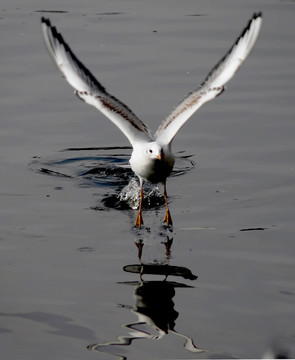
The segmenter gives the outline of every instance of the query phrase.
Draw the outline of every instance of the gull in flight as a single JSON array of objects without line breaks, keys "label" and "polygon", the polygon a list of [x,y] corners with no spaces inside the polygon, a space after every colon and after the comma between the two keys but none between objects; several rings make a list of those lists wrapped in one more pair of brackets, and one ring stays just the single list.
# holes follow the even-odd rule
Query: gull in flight
[{"label": "gull in flight", "polygon": [[66,80],[75,90],[75,94],[82,100],[98,109],[107,117],[123,132],[130,142],[133,148],[130,162],[133,172],[138,176],[140,183],[140,197],[139,210],[134,226],[141,228],[143,223],[142,214],[143,188],[144,182],[148,181],[154,184],[162,183],[164,187],[164,195],[166,206],[166,212],[164,220],[168,226],[173,224],[169,209],[166,188],[166,180],[173,168],[175,160],[171,150],[171,144],[176,134],[188,119],[205,103],[220,95],[225,89],[225,85],[233,76],[248,56],[256,41],[261,27],[262,19],[262,12],[253,14],[247,25],[230,49],[210,72],[198,88],[187,95],[178,105],[167,118],[163,120],[153,137],[146,125],[134,114],[132,110],[107,91],[103,86],[75,55],[63,37],[51,23],[48,18],[41,17],[43,37],[49,53]]}]

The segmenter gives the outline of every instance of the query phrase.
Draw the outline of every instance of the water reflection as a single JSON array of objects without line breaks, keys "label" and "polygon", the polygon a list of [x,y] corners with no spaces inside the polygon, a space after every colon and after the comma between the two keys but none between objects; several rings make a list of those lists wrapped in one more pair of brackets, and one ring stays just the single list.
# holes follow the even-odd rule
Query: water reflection
[{"label": "water reflection", "polygon": [[[166,257],[166,260],[169,261],[171,257],[171,249],[173,241],[173,240],[172,236],[171,238],[167,235],[166,234],[166,239],[161,243],[164,245]],[[138,259],[140,260],[142,259],[143,251],[143,250],[145,243],[140,237],[139,239],[135,240],[135,244],[138,249]]]},{"label": "water reflection", "polygon": [[[167,281],[167,276],[176,276],[196,281],[197,277],[188,269],[183,267],[154,264],[134,264],[124,266],[123,271],[130,273],[139,273],[139,281],[128,282],[120,283],[135,287],[133,292],[134,302],[134,306],[124,305],[120,306],[125,309],[130,309],[131,313],[137,316],[137,321],[130,323],[124,324],[123,327],[128,330],[128,335],[119,336],[116,340],[98,344],[93,344],[88,346],[88,350],[104,352],[113,355],[121,359],[128,359],[123,347],[130,346],[134,340],[148,340],[153,341],[162,339],[169,333],[175,335],[184,339],[183,347],[187,350],[194,353],[200,353],[204,351],[196,346],[191,337],[176,330],[176,321],[180,313],[175,310],[173,298],[175,297],[175,288],[181,288],[185,289],[193,287],[191,286],[177,282]],[[156,275],[164,275],[165,279],[161,281],[143,281],[143,274]]]},{"label": "water reflection", "polygon": [[191,280],[196,280],[197,276],[192,273],[188,268],[177,266],[172,266],[167,264],[163,265],[159,264],[134,264],[130,265],[127,265],[123,267],[124,271],[131,273],[138,273],[140,276],[140,280],[143,281],[143,275],[148,275],[146,274],[153,275],[163,275],[165,281],[167,280],[168,276],[178,276]]},{"label": "water reflection", "polygon": [[[179,315],[174,303],[175,289],[187,289],[193,287],[184,283],[168,281],[168,277],[174,276],[193,281],[198,278],[188,268],[169,265],[173,241],[172,232],[165,227],[156,234],[151,234],[151,230],[147,227],[141,230],[137,229],[132,230],[136,237],[135,244],[137,246],[139,263],[126,265],[123,269],[125,273],[138,275],[138,281],[127,281],[120,284],[133,287],[134,305],[121,305],[122,309],[129,309],[131,313],[137,316],[137,321],[125,324],[122,326],[130,332],[126,335],[119,336],[117,340],[88,346],[89,350],[109,353],[121,359],[127,359],[123,349],[131,345],[134,340],[146,339],[151,341],[160,340],[169,334],[182,338],[184,348],[191,352],[197,353],[204,352],[196,346],[191,337],[176,330],[176,321]],[[43,158],[35,157],[29,166],[36,172],[65,179],[65,181],[78,181],[78,186],[101,189],[99,204],[92,209],[99,211],[105,211],[111,208],[125,211],[130,217],[130,224],[134,223],[134,214],[132,209],[137,208],[139,189],[138,181],[134,181],[134,175],[128,163],[131,148],[127,147],[114,147],[110,148],[73,148],[62,151],[54,158]],[[164,250],[160,254],[160,260],[151,264],[142,262],[143,250],[149,240],[149,236],[156,237],[157,245],[162,244]],[[153,186],[150,189],[147,185],[143,206],[148,209],[156,209],[166,205],[161,192]],[[172,176],[182,175],[194,168],[194,163],[190,160],[190,156],[179,152]],[[162,280],[146,280],[146,277],[162,276]],[[105,196],[105,188],[111,191]],[[82,252],[90,249],[81,248]]]}]

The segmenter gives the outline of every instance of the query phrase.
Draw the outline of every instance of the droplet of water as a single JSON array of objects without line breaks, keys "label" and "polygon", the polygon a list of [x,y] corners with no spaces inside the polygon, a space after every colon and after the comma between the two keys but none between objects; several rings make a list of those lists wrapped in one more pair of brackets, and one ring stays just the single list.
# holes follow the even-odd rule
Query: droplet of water
[{"label": "droplet of water", "polygon": [[138,182],[135,178],[132,178],[128,184],[124,187],[118,196],[120,201],[123,202],[127,203],[129,207],[133,209],[137,209],[139,206],[140,194],[139,196],[140,190],[140,186]]}]

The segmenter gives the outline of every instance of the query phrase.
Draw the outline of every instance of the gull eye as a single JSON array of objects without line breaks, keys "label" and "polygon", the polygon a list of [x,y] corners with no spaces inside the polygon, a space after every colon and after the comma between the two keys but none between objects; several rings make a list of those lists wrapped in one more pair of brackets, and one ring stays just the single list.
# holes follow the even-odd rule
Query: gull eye
[{"label": "gull eye", "polygon": [[152,154],[153,153],[152,149],[149,149],[149,153]]}]

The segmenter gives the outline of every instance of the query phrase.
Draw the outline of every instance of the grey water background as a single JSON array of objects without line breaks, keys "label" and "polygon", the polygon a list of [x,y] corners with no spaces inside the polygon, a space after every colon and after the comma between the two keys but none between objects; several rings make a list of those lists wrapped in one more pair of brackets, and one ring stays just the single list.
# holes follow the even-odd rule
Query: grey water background
[{"label": "grey water background", "polygon": [[[1,195],[0,274],[0,346],[2,359],[177,359],[221,357],[258,358],[275,343],[295,357],[295,325],[294,160],[295,155],[294,66],[295,1],[192,1],[117,1],[5,1],[1,3],[1,54],[0,191]],[[72,91],[53,64],[44,47],[40,31],[40,16],[49,16],[78,56],[110,92],[127,104],[154,130],[180,100],[200,83],[237,37],[254,11],[262,10],[264,15],[262,30],[254,50],[222,95],[202,108],[178,133],[173,144],[173,151],[191,155],[196,165],[184,174],[168,180],[168,192],[174,228],[167,232],[161,224],[165,208],[160,206],[143,212],[146,228],[139,232],[132,229],[137,210],[119,210],[106,206],[102,200],[116,193],[116,186],[98,184],[94,178],[84,178],[78,175],[87,168],[95,167],[100,160],[107,166],[109,157],[128,159],[127,140],[113,124],[93,108],[85,105],[72,95]],[[194,280],[171,276],[163,283],[164,275],[143,275],[144,284],[140,283],[139,274],[125,271],[127,266],[139,264],[137,243],[143,242],[142,263],[185,267],[199,278]],[[166,319],[173,331],[160,338],[153,321],[160,318],[165,306],[171,310]],[[64,177],[38,171],[45,167],[73,177]],[[69,148],[82,149],[73,161]],[[174,240],[169,251],[164,247],[167,237]],[[129,345],[113,345],[124,338]],[[199,353],[197,347],[207,351]]]}]

